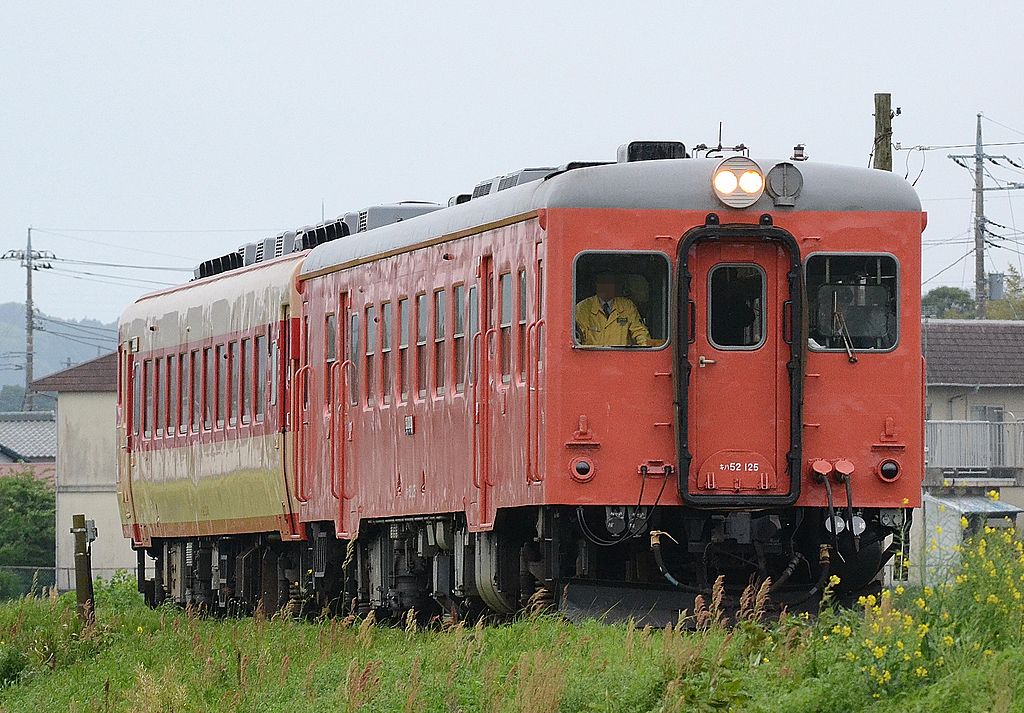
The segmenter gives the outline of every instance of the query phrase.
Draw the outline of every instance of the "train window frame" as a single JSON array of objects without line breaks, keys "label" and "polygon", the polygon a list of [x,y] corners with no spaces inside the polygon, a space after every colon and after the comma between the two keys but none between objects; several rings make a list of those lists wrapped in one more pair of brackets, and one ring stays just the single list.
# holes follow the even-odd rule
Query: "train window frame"
[{"label": "train window frame", "polygon": [[517,281],[516,288],[518,292],[516,303],[517,314],[516,339],[517,348],[516,357],[516,371],[518,380],[521,384],[525,382],[526,357],[527,353],[526,335],[528,328],[528,315],[529,311],[528,298],[529,294],[527,270],[525,266],[520,266],[517,271]]},{"label": "train window frame", "polygon": [[[705,325],[707,342],[717,351],[736,351],[751,352],[759,350],[767,343],[768,333],[768,323],[766,319],[766,309],[768,293],[768,282],[766,270],[756,262],[741,262],[731,261],[717,263],[711,266],[706,275],[707,282],[706,287],[705,313],[706,321]],[[715,341],[712,328],[712,322],[714,307],[712,300],[712,281],[714,274],[719,270],[732,267],[755,268],[761,278],[761,299],[762,309],[760,331],[760,337],[757,343],[750,345],[730,345],[720,344]]]},{"label": "train window frame", "polygon": [[348,391],[348,404],[353,407],[359,404],[359,366],[361,361],[360,344],[360,316],[358,310],[349,310],[349,345],[348,358],[351,366],[350,373],[352,381],[347,385]]},{"label": "train window frame", "polygon": [[214,417],[213,413],[215,397],[215,375],[214,352],[213,346],[203,347],[203,409],[202,430],[208,432],[213,431]]},{"label": "train window frame", "polygon": [[432,308],[434,327],[434,396],[441,399],[446,393],[448,359],[446,354],[448,310],[447,290],[443,287],[433,290],[433,297]]},{"label": "train window frame", "polygon": [[509,270],[498,274],[496,289],[498,306],[497,313],[498,317],[499,347],[499,353],[498,366],[502,384],[510,384],[512,380],[513,364],[513,324],[515,320],[515,284],[513,280],[513,272]]},{"label": "train window frame", "polygon": [[189,432],[194,434],[199,432],[202,417],[202,394],[203,376],[201,354],[200,349],[194,349],[189,352],[191,377],[190,417]]},{"label": "train window frame", "polygon": [[394,389],[394,366],[392,356],[394,344],[394,313],[392,301],[386,301],[381,304],[380,315],[380,331],[381,346],[380,350],[381,358],[381,379],[380,402],[382,406],[390,406]]},{"label": "train window frame", "polygon": [[142,362],[133,357],[132,364],[132,406],[131,411],[132,423],[132,427],[131,431],[133,436],[139,437],[142,418],[142,368],[141,370]]},{"label": "train window frame", "polygon": [[376,378],[376,344],[378,333],[376,322],[376,305],[371,303],[364,306],[364,339],[365,345],[363,357],[365,361],[364,396],[363,400],[365,408],[372,408],[375,404],[375,387],[374,383]]},{"label": "train window frame", "polygon": [[[239,340],[240,355],[239,356],[240,368],[238,376],[239,408],[239,422],[243,425],[249,425],[252,420],[252,404],[253,380],[251,375],[254,370],[252,339],[245,337]],[[253,367],[252,372],[249,367]]]},{"label": "train window frame", "polygon": [[253,350],[255,359],[254,394],[254,401],[253,418],[255,423],[261,423],[265,421],[266,410],[268,371],[270,360],[268,344],[268,335],[262,332],[255,335],[253,342]]},{"label": "train window frame", "polygon": [[[892,259],[895,267],[895,338],[891,346],[884,349],[857,347],[852,347],[851,352],[859,354],[883,354],[890,353],[898,349],[901,343],[902,321],[902,312],[903,304],[901,292],[903,286],[902,273],[902,265],[899,258],[891,252],[879,251],[860,252],[856,251],[817,251],[808,254],[803,261],[802,279],[806,291],[808,266],[812,259],[818,257],[883,257]],[[816,353],[826,353],[847,354],[845,347],[830,348],[811,343],[811,337],[808,323],[808,334],[807,347],[808,351]],[[810,315],[811,299],[808,290],[807,303],[807,310]]]},{"label": "train window frame", "polygon": [[178,414],[179,418],[178,429],[178,435],[185,435],[188,433],[189,421],[191,410],[191,375],[190,364],[187,351],[179,352],[178,359],[178,367],[180,372],[179,385],[179,397]]},{"label": "train window frame", "polygon": [[153,432],[153,359],[144,359],[142,367],[143,382],[142,393],[142,434],[145,439],[152,438]]},{"label": "train window frame", "polygon": [[163,437],[163,429],[166,418],[166,405],[167,407],[166,390],[165,361],[163,357],[155,357],[153,361],[153,370],[154,376],[153,389],[155,405],[155,415],[153,424],[154,428],[154,437],[158,439]]},{"label": "train window frame", "polygon": [[180,380],[179,365],[176,352],[167,355],[165,359],[167,379],[167,410],[165,426],[165,436],[171,438],[175,436],[178,428],[180,396]]},{"label": "train window frame", "polygon": [[398,316],[398,400],[403,404],[408,402],[411,394],[410,381],[410,365],[409,352],[411,332],[411,299],[407,296],[402,296],[397,300]]},{"label": "train window frame", "polygon": [[[671,317],[671,309],[675,299],[675,285],[672,260],[667,253],[657,250],[597,250],[583,250],[574,256],[571,266],[571,307],[567,316],[573,349],[604,351],[624,351],[644,353],[658,352],[671,347],[674,336],[674,321]],[[659,258],[665,263],[665,300],[663,317],[665,325],[665,337],[662,344],[655,346],[609,346],[581,344],[577,337],[575,315],[576,297],[579,293],[578,288],[579,261],[591,255],[647,256]],[[543,287],[543,273],[539,273],[538,280],[542,295]],[[537,319],[541,319],[539,310]]]},{"label": "train window frame", "polygon": [[454,390],[457,395],[465,392],[467,367],[466,359],[467,355],[466,314],[466,285],[462,282],[452,285],[452,304],[453,312],[452,335],[452,351],[453,357],[452,361]]},{"label": "train window frame", "polygon": [[229,378],[228,385],[228,426],[235,429],[239,424],[241,393],[240,387],[243,382],[241,378],[242,365],[240,359],[239,340],[231,340],[228,345]]},{"label": "train window frame", "polygon": [[417,381],[416,386],[417,400],[426,399],[429,388],[429,379],[428,372],[429,360],[427,346],[430,323],[430,315],[426,292],[420,292],[415,296],[416,314],[416,367]]}]

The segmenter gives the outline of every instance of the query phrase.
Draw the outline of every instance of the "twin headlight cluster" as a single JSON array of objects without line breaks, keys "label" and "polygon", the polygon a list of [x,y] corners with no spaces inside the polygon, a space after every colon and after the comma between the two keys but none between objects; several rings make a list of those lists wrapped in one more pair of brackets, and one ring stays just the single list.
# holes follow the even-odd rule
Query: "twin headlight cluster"
[{"label": "twin headlight cluster", "polygon": [[745,208],[755,203],[761,196],[765,188],[765,178],[759,166],[751,159],[741,156],[733,156],[722,161],[715,170],[713,176],[713,188],[718,198],[725,204],[733,208]]}]

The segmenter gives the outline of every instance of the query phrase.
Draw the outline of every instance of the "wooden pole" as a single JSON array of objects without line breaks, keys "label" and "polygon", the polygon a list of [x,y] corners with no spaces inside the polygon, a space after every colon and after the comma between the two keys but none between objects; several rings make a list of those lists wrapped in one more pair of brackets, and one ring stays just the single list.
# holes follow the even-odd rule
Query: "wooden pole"
[{"label": "wooden pole", "polygon": [[873,168],[881,170],[892,171],[892,122],[891,95],[887,93],[876,93],[874,97],[875,113],[875,127],[873,153]]},{"label": "wooden pole", "polygon": [[94,594],[91,569],[91,560],[85,514],[74,514],[72,531],[75,539],[75,560],[77,609],[78,615],[83,624],[89,626],[95,623],[95,617]]}]

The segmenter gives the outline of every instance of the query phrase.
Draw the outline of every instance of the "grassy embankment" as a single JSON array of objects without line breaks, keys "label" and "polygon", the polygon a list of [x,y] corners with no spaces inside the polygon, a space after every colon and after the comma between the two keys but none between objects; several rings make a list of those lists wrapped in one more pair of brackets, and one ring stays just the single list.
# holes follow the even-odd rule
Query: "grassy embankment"
[{"label": "grassy embankment", "polygon": [[770,625],[761,624],[754,605],[736,627],[722,627],[713,607],[698,614],[697,629],[642,630],[626,625],[568,624],[553,616],[526,617],[509,625],[453,628],[445,631],[390,628],[340,619],[306,623],[284,620],[204,620],[173,609],[147,610],[126,581],[99,588],[97,626],[84,631],[77,622],[72,597],[24,599],[0,606],[0,709],[10,711],[284,711],[288,710],[455,711],[690,711],[715,710],[792,711],[1024,711],[1024,547],[1007,533],[989,531],[964,550],[962,569],[948,585],[921,591],[896,590],[853,611],[827,611],[815,622],[792,616]]}]

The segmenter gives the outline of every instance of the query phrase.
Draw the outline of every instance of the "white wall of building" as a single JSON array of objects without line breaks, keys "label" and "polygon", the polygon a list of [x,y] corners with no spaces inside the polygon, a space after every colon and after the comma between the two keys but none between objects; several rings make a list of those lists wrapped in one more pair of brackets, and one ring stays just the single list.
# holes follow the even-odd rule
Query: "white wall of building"
[{"label": "white wall of building", "polygon": [[115,392],[61,392],[58,397],[57,414],[58,442],[56,488],[56,545],[57,587],[63,591],[74,587],[74,539],[70,532],[73,514],[82,514],[95,521],[99,536],[92,546],[93,575],[108,578],[119,568],[134,572],[136,556],[129,543],[122,535],[116,489],[116,467],[117,449],[115,423],[116,397]]}]

